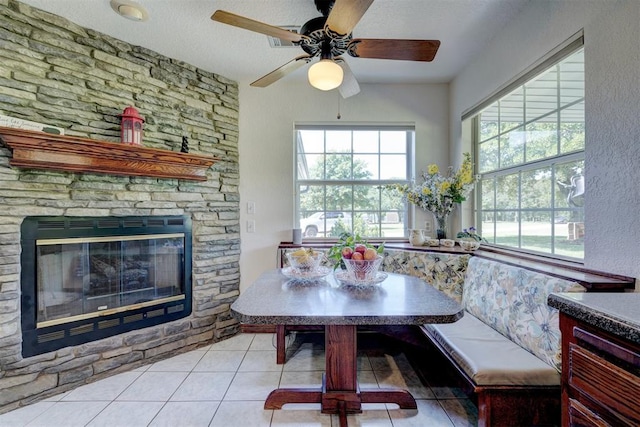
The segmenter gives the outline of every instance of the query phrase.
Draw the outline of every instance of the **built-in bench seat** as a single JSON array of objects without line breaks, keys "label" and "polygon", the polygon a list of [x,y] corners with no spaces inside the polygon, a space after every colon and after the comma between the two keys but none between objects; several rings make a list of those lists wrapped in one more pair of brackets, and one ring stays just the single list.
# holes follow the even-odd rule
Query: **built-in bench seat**
[{"label": "built-in bench seat", "polygon": [[450,324],[424,325],[421,329],[432,344],[456,370],[473,391],[477,398],[479,426],[557,425],[560,420],[560,374],[561,366],[559,321],[557,310],[547,305],[547,296],[553,292],[584,292],[585,288],[576,282],[555,277],[480,257],[472,257],[468,263],[460,301],[465,309],[465,315],[460,321]]},{"label": "built-in bench seat", "polygon": [[475,386],[558,386],[560,379],[558,371],[528,351],[516,344],[475,317],[467,313],[464,317],[454,324],[430,325],[423,325],[427,332],[466,375]]}]

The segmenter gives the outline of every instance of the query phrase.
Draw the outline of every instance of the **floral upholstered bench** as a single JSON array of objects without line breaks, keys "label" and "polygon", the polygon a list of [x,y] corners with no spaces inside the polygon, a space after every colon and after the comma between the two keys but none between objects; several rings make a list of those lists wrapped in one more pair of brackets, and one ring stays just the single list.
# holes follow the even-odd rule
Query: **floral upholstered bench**
[{"label": "floral upholstered bench", "polygon": [[467,254],[458,254],[438,252],[432,252],[386,249],[384,253],[384,260],[381,267],[383,271],[413,276],[423,280],[428,284],[441,291],[459,302],[461,299],[467,266],[471,256]]},{"label": "floral upholstered bench", "polygon": [[460,300],[466,310],[462,319],[453,324],[425,325],[421,329],[431,342],[432,357],[444,356],[477,397],[479,426],[511,426],[556,425],[560,423],[560,334],[557,310],[547,305],[547,296],[553,292],[584,292],[585,288],[577,283],[488,259],[475,256],[469,260]]}]

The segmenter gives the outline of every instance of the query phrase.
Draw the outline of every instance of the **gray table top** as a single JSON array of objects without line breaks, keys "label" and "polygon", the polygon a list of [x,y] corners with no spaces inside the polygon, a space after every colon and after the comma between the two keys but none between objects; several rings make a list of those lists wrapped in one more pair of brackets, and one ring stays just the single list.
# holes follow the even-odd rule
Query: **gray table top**
[{"label": "gray table top", "polygon": [[604,293],[554,293],[549,295],[548,304],[567,314],[594,326],[631,341],[640,344],[640,293]]},{"label": "gray table top", "polygon": [[232,304],[231,310],[242,323],[259,324],[308,325],[399,325],[434,323],[453,323],[463,316],[463,309],[459,303],[421,280],[410,276],[388,273],[388,278],[379,284],[365,287],[338,282],[333,273],[314,281],[300,281],[286,277],[279,268],[264,273]]}]

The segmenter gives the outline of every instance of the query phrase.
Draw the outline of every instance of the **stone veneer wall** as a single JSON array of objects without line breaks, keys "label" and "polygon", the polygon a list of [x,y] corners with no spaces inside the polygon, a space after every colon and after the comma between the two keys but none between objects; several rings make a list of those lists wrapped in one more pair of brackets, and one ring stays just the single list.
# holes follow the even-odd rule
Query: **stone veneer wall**
[{"label": "stone veneer wall", "polygon": [[[9,166],[11,151],[0,141],[0,412],[73,388],[83,383],[132,368],[237,333],[239,323],[230,316],[229,306],[239,293],[238,96],[237,84],[220,76],[76,25],[66,20],[12,0],[0,0],[0,114],[63,127],[66,134],[119,142],[120,114],[127,105],[134,105],[146,119],[143,142],[145,146],[179,151],[182,135],[189,136],[191,153],[216,155],[223,159],[208,170],[205,182],[16,169]],[[21,355],[20,298],[20,226],[24,217],[33,215],[80,216],[184,215],[191,215],[193,223],[193,314],[188,318],[24,359]]]}]

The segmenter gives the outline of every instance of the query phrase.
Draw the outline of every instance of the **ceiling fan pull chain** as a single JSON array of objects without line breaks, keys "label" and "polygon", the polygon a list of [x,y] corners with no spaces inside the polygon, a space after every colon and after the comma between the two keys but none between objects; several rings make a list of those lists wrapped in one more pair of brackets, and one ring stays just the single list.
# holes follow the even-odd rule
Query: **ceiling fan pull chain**
[{"label": "ceiling fan pull chain", "polygon": [[341,97],[339,93],[337,91],[338,95],[337,97],[338,101],[338,106],[337,119],[339,120],[341,119],[340,106]]}]

